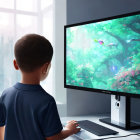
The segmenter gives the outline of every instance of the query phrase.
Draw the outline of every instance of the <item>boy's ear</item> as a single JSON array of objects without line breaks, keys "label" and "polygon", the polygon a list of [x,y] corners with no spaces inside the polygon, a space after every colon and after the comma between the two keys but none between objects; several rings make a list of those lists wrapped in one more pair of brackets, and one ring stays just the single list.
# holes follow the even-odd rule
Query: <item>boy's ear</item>
[{"label": "boy's ear", "polygon": [[43,67],[43,73],[47,73],[49,65],[51,64],[49,63],[45,63]]},{"label": "boy's ear", "polygon": [[16,70],[19,70],[19,68],[15,59],[13,61],[14,66]]}]

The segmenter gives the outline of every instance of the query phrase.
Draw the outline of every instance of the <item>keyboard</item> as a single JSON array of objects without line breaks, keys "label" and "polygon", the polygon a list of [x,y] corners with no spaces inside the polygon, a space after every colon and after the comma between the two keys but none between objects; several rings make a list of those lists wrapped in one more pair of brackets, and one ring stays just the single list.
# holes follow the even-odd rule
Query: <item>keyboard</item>
[{"label": "keyboard", "polygon": [[101,125],[95,123],[91,121],[85,120],[81,120],[83,121],[78,121],[79,125],[79,127],[92,133],[98,136],[113,135],[117,134],[119,132],[110,129]]}]

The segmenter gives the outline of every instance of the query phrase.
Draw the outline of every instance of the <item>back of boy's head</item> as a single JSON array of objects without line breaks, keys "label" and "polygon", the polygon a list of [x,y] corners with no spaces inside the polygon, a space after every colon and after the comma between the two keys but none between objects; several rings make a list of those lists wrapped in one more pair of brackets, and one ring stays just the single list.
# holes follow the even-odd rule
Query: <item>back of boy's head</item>
[{"label": "back of boy's head", "polygon": [[49,64],[51,60],[53,55],[53,49],[51,44],[45,37],[35,34],[27,34],[18,40],[15,45],[14,52],[16,60],[18,65],[21,70],[21,71],[28,72],[32,72],[43,65],[44,64],[48,62]]}]

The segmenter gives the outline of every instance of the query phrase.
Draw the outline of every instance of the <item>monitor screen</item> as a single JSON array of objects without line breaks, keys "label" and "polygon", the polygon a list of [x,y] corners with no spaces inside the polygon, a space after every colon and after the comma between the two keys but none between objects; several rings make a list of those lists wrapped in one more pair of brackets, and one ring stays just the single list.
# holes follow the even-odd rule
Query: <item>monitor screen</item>
[{"label": "monitor screen", "polygon": [[95,91],[93,90],[108,91],[111,93],[119,94],[123,93],[123,95],[128,94],[140,94],[140,12],[124,15],[93,21],[71,25],[65,26],[65,74],[64,79],[65,83],[65,87],[81,89]]}]

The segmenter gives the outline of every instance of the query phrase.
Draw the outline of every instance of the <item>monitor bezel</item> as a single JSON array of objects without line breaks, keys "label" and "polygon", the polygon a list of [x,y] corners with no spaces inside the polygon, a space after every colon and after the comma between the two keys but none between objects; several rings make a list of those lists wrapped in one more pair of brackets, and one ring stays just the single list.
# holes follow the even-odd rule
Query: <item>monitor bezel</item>
[{"label": "monitor bezel", "polygon": [[83,25],[94,23],[103,21],[115,19],[120,18],[131,16],[135,15],[139,15],[140,13],[140,11],[135,11],[137,12],[126,13],[128,14],[123,14],[115,16],[111,16],[111,17],[104,18],[93,20],[88,21],[84,22],[77,23],[73,24],[65,25],[64,28],[64,88],[66,88],[80,90],[94,92],[102,93],[107,94],[113,95],[124,96],[132,97],[136,98],[140,98],[140,94],[129,93],[125,92],[121,92],[106,90],[103,89],[89,88],[77,86],[69,85],[66,84],[66,29],[70,27],[73,27]]}]

